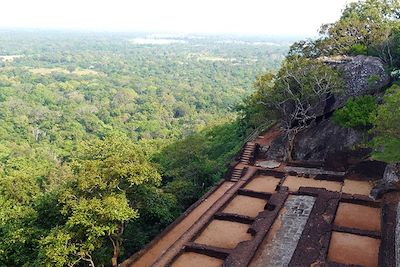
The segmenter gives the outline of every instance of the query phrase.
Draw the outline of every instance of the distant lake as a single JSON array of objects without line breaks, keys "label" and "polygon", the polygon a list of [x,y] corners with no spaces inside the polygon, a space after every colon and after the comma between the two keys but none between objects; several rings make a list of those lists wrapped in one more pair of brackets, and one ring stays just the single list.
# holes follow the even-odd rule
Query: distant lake
[{"label": "distant lake", "polygon": [[160,45],[164,45],[180,43],[187,43],[187,41],[178,39],[162,39],[156,38],[136,38],[131,40],[133,44],[140,44],[144,45],[149,44]]}]

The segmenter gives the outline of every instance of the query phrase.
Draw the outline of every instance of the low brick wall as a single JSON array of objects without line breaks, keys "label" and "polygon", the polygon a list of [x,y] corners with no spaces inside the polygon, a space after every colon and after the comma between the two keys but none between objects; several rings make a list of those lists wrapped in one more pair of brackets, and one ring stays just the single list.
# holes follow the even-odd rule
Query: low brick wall
[{"label": "low brick wall", "polygon": [[395,250],[396,248],[396,267],[400,267],[400,202],[397,207],[397,212],[396,231]]}]

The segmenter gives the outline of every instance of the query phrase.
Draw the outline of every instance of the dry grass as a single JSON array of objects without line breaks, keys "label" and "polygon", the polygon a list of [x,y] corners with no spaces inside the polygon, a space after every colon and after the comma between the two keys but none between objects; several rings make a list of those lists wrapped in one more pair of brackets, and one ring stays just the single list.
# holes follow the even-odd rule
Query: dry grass
[{"label": "dry grass", "polygon": [[99,73],[93,70],[83,69],[76,69],[72,72],[68,71],[67,69],[63,68],[55,67],[57,68],[39,68],[29,69],[29,71],[35,74],[47,75],[55,72],[67,74],[73,74],[81,76],[88,75],[99,75]]},{"label": "dry grass", "polygon": [[0,56],[0,61],[6,62],[10,62],[14,61],[14,59],[23,57],[23,55],[6,55],[4,56]]}]

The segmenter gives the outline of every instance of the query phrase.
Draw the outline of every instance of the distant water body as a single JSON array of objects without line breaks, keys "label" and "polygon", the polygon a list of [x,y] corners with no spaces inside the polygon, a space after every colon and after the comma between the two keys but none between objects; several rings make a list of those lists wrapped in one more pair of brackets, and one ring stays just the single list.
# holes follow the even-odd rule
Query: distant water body
[{"label": "distant water body", "polygon": [[181,43],[183,44],[188,42],[184,40],[174,39],[169,39],[143,38],[136,38],[131,40],[133,44],[140,44],[145,45],[149,44],[154,45],[165,45],[172,44]]}]

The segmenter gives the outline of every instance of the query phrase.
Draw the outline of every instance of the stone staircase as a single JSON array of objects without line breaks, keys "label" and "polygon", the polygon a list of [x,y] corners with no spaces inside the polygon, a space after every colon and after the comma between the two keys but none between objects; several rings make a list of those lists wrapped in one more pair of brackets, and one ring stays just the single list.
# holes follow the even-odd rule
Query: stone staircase
[{"label": "stone staircase", "polygon": [[240,162],[247,165],[248,164],[250,163],[250,160],[255,150],[256,146],[256,144],[252,142],[247,142],[244,148],[240,158]]},{"label": "stone staircase", "polygon": [[242,175],[242,173],[243,169],[234,169],[232,173],[231,178],[230,180],[235,182],[239,181]]}]

